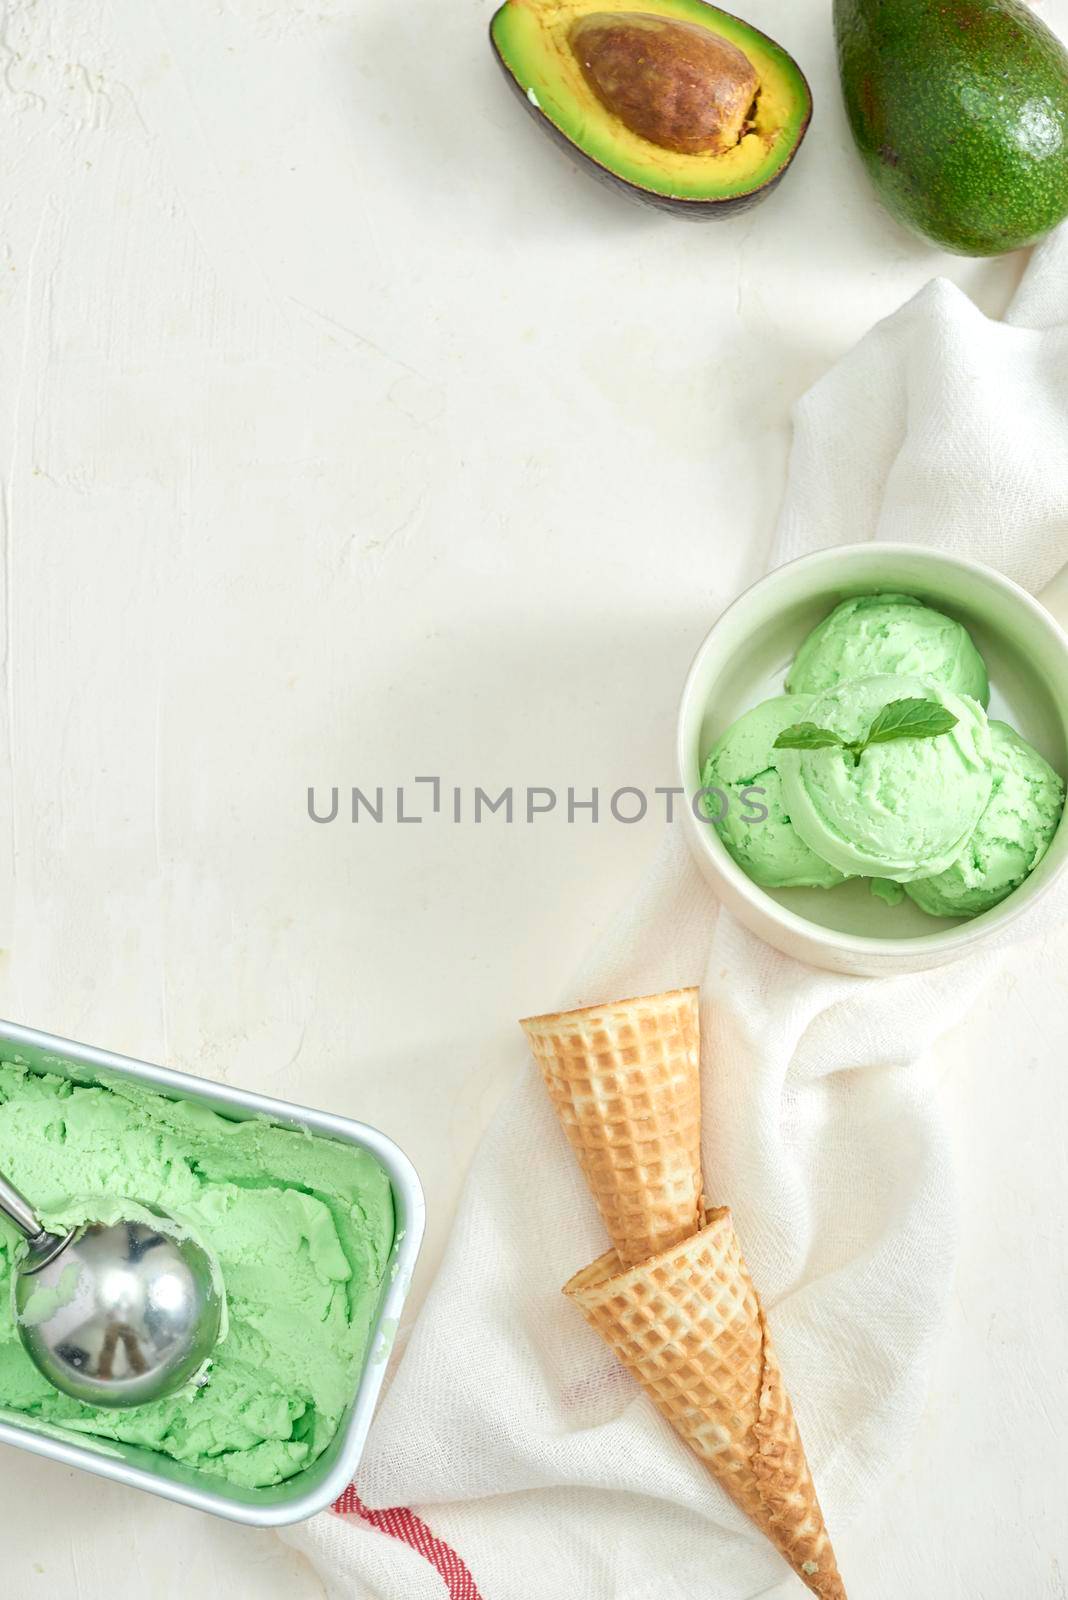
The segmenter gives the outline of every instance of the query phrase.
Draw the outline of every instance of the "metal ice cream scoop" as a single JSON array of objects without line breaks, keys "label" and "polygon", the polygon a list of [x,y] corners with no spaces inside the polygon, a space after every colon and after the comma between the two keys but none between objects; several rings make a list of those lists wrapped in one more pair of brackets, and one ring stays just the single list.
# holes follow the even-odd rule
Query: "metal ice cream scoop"
[{"label": "metal ice cream scoop", "polygon": [[[214,1349],[219,1335],[223,1307],[218,1268],[209,1253],[156,1208],[129,1205],[144,1215],[110,1223],[84,1223],[63,1237],[46,1231],[26,1199],[0,1175],[0,1210],[22,1232],[30,1248],[15,1267],[14,1312],[21,1342],[38,1369],[57,1389],[87,1404],[109,1407],[131,1407],[162,1398],[189,1380]],[[159,1218],[158,1229],[145,1216]]]}]

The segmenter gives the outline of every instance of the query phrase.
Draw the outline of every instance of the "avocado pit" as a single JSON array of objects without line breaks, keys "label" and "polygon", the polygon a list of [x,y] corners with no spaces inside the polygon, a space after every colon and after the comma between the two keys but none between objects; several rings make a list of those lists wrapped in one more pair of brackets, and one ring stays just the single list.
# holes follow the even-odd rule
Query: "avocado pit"
[{"label": "avocado pit", "polygon": [[567,39],[588,84],[600,103],[635,133],[661,148],[687,154],[722,154],[736,146],[745,132],[760,86],[754,66],[738,47],[704,27],[658,15],[592,13],[580,16],[572,25]]}]

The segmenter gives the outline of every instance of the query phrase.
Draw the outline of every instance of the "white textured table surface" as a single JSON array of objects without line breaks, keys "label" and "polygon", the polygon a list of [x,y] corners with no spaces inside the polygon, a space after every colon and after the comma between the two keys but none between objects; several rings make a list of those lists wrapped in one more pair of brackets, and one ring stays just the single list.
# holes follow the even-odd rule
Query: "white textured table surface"
[{"label": "white textured table surface", "polygon": [[[877,208],[844,137],[824,0],[748,0],[746,14],[795,51],[812,79],[817,117],[793,173],[764,209],[706,227],[634,209],[572,169],[514,106],[485,46],[486,5],[398,6],[394,0],[11,0],[0,13],[0,430],[16,864],[12,949],[0,959],[0,1012],[54,1031],[369,1119],[397,1136],[422,1170],[431,1207],[426,1286],[476,1137],[523,1050],[513,1019],[546,1006],[653,850],[659,826],[482,823],[316,827],[306,816],[307,786],[392,786],[432,772],[450,786],[670,784],[673,707],[690,654],[720,607],[761,568],[783,481],[790,403],[869,326],[940,271],[998,315],[1024,264],[946,259],[903,236]],[[838,1541],[842,1569],[863,1599],[1057,1600],[1068,1592],[1064,1217],[1068,940],[1022,956],[976,1018],[937,1052],[959,1123],[964,1232],[957,1293],[925,1425],[881,1503]],[[279,1543],[5,1450],[0,1459],[4,1597],[304,1599],[322,1593],[312,1570]],[[1043,8],[1067,32],[1068,0]]]}]

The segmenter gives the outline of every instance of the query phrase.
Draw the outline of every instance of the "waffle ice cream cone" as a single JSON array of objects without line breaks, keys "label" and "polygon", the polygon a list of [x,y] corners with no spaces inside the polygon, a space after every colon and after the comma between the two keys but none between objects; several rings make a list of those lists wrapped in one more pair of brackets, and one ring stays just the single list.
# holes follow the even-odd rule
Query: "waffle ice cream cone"
[{"label": "waffle ice cream cone", "polygon": [[694,1233],[700,1225],[701,1202],[698,990],[684,989],[580,1010],[525,1019],[523,1027],[566,1134],[578,1158],[621,1262],[627,1266],[641,1262]]},{"label": "waffle ice cream cone", "polygon": [[738,1244],[729,1209],[713,1211],[701,1231],[644,1263],[624,1268],[613,1250],[576,1275],[563,1290],[636,1378],[672,1426],[820,1600],[846,1600],[843,1587],[765,1318]]}]

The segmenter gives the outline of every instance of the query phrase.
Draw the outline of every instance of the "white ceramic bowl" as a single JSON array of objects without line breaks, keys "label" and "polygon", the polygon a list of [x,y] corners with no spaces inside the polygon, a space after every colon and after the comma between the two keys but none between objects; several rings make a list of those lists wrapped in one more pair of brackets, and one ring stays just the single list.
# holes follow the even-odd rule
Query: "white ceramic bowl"
[{"label": "white ceramic bowl", "polygon": [[[1055,615],[1068,625],[1068,568],[1039,601],[987,565],[907,544],[868,543],[822,550],[781,567],[752,586],[720,616],[697,653],[683,690],[676,741],[680,781],[689,797],[700,787],[700,769],[712,744],[741,713],[765,698],[782,693],[786,672],[803,638],[839,601],[855,594],[889,591],[910,593],[963,622],[987,661],[991,683],[991,714],[1014,725],[1062,775],[1068,775],[1068,640]],[[713,827],[684,807],[689,840],[701,870],[739,919],[774,947],[811,964],[836,971],[867,975],[912,972],[955,960],[1001,931],[1047,890],[1068,863],[1068,822],[1063,820],[1045,856],[1027,881],[996,908],[972,920],[932,919],[908,901],[891,908],[873,895],[867,881],[855,880],[833,889],[765,890],[754,884],[729,856]]]}]

